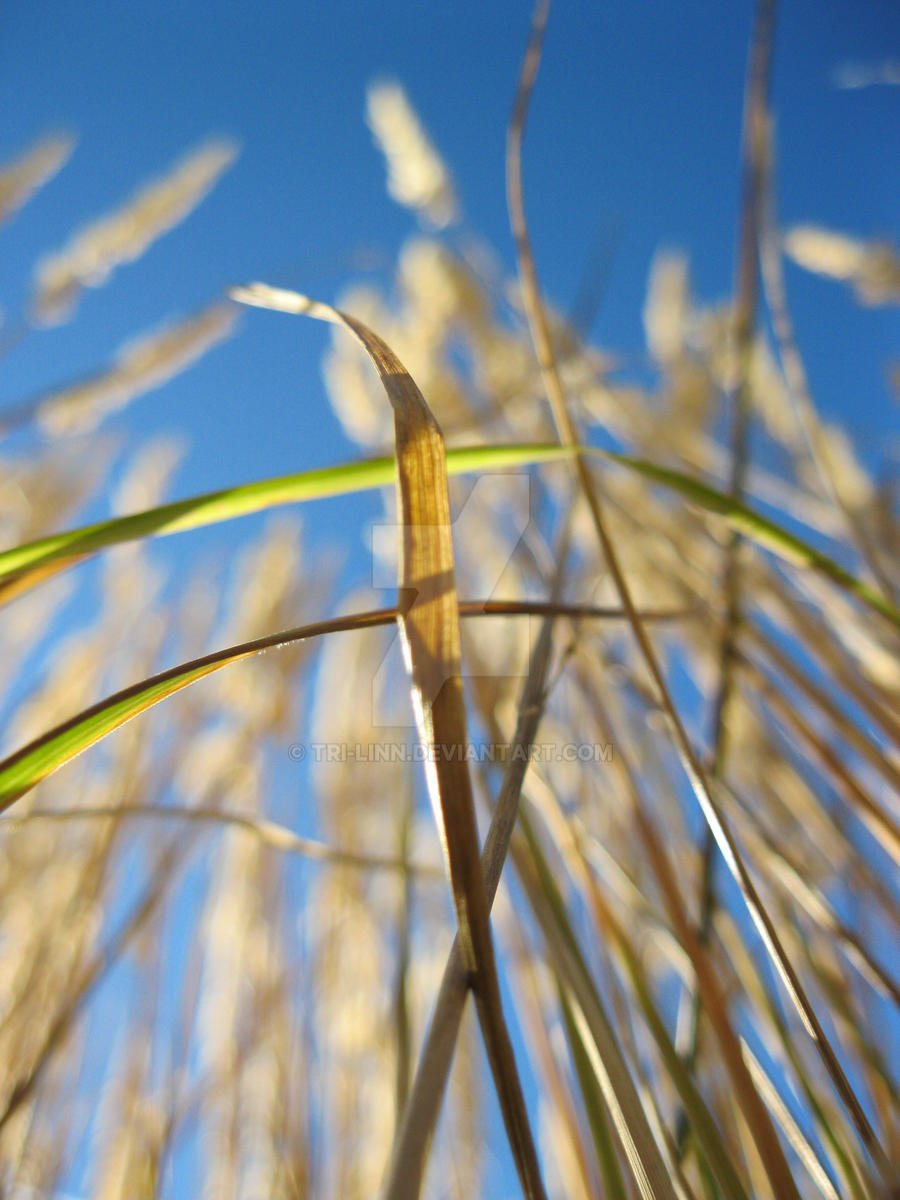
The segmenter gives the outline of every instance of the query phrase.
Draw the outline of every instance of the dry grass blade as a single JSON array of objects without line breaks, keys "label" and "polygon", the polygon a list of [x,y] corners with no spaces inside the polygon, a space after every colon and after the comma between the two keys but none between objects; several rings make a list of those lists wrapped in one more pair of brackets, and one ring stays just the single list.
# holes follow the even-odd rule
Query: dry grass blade
[{"label": "dry grass blade", "polygon": [[375,366],[394,411],[401,531],[399,623],[420,737],[426,750],[426,776],[430,798],[440,833],[454,897],[463,961],[471,976],[483,1036],[520,1181],[526,1198],[545,1196],[512,1047],[502,1010],[466,752],[468,739],[461,673],[461,650],[445,448],[442,433],[414,381],[384,341],[351,316],[293,293],[258,284],[231,293],[238,300],[278,310],[304,314],[344,325],[360,341]]},{"label": "dry grass blade", "polygon": [[[886,1155],[863,1107],[845,1073],[747,869],[737,843],[713,795],[705,773],[673,701],[654,648],[637,611],[608,528],[598,493],[583,453],[578,453],[573,461],[609,571],[632,628],[642,658],[650,674],[686,774],[724,860],[734,878],[770,958],[819,1053],[834,1086],[852,1118],[861,1141],[886,1179],[890,1173]],[[561,442],[573,448],[581,443],[566,402],[542,301],[526,222],[521,169],[521,151],[526,113],[538,68],[549,4],[540,0],[535,11],[532,35],[525,59],[507,140],[507,189],[511,222],[516,242],[524,303],[541,371]],[[884,606],[879,596],[876,607]]]},{"label": "dry grass blade", "polygon": [[710,963],[705,947],[690,923],[674,872],[657,833],[638,799],[635,808],[638,830],[662,892],[671,921],[681,944],[689,955],[696,975],[698,994],[715,1032],[722,1060],[774,1191],[779,1197],[799,1199],[799,1194],[774,1128],[755,1088],[740,1051],[740,1045],[729,1018],[723,990]]},{"label": "dry grass blade", "polygon": [[571,1008],[566,999],[565,993],[560,987],[558,995],[566,1036],[588,1119],[606,1193],[610,1200],[626,1200],[628,1195],[616,1155],[616,1150],[609,1125],[606,1106],[586,1048],[579,1034]]},{"label": "dry grass blade", "polygon": [[527,815],[524,811],[520,821],[523,844],[512,847],[517,871],[522,880],[536,919],[543,933],[548,953],[575,1024],[579,1038],[588,1055],[590,1068],[602,1093],[613,1125],[643,1200],[674,1200],[677,1193],[652,1132],[640,1097],[623,1054],[619,1037],[606,1011],[581,952],[563,901]]},{"label": "dry grass blade", "polygon": [[900,863],[900,826],[892,816],[858,781],[855,773],[848,768],[841,753],[836,750],[832,740],[822,736],[800,712],[793,698],[785,694],[768,673],[742,653],[740,660],[759,692],[784,722],[813,753],[831,775],[850,805],[896,863]]},{"label": "dry grass blade", "polygon": [[799,1158],[803,1163],[817,1189],[826,1200],[840,1200],[834,1183],[809,1140],[802,1131],[773,1083],[746,1043],[742,1041],[742,1051],[755,1083]]},{"label": "dry grass blade", "polygon": [[0,222],[4,221],[22,207],[37,190],[62,168],[74,148],[74,139],[64,134],[43,138],[17,159],[0,169]]},{"label": "dry grass blade", "polygon": [[[419,1062],[413,1087],[398,1129],[384,1191],[384,1200],[402,1200],[409,1192],[411,1182],[413,1195],[420,1189],[429,1142],[435,1126],[458,1034],[467,992],[466,971],[458,936],[447,961],[434,1011]],[[513,748],[496,803],[482,858],[488,905],[493,903],[510,843],[529,754],[535,739],[544,704],[544,694],[552,647],[553,620],[549,614],[542,626],[520,701]]]},{"label": "dry grass blade", "polygon": [[[749,431],[751,412],[750,367],[758,304],[759,275],[757,249],[762,218],[762,201],[765,170],[765,135],[776,0],[758,0],[744,99],[742,143],[743,182],[738,234],[738,255],[735,293],[734,336],[738,378],[731,395],[731,464],[728,495],[738,503],[744,495],[749,458]],[[721,585],[725,618],[719,644],[717,688],[711,706],[711,778],[722,778],[728,753],[727,734],[729,709],[734,689],[735,655],[742,623],[740,551],[742,538],[738,530],[732,529],[722,562]],[[703,842],[703,870],[700,885],[700,911],[698,930],[701,946],[709,939],[717,901],[715,843],[712,829],[707,824]],[[698,971],[693,1007],[691,1037],[686,1061],[693,1065],[699,1048],[702,993]],[[685,1123],[679,1121],[678,1138],[680,1152],[684,1147]]]}]

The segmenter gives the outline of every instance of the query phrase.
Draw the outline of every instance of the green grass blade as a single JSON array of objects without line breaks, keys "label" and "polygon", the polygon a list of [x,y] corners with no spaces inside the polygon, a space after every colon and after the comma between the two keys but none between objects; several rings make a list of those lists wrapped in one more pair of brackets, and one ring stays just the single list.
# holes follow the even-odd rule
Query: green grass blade
[{"label": "green grass blade", "polygon": [[[312,470],[215,491],[77,529],[54,534],[0,553],[0,580],[66,560],[72,561],[115,545],[152,536],[162,536],[224,521],[282,505],[339,496],[395,484],[396,464],[393,456]],[[515,467],[564,458],[570,453],[557,445],[526,444],[466,447],[447,451],[448,474],[459,474]]]},{"label": "green grass blade", "polygon": [[794,565],[813,569],[852,594],[900,628],[900,611],[874,589],[843,568],[826,555],[747,505],[704,483],[678,471],[627,455],[596,452],[615,461],[651,481],[679,494],[708,511],[723,517],[730,526]]},{"label": "green grass blade", "polygon": [[[283,505],[350,494],[393,484],[397,476],[394,457],[384,458],[348,463],[250,483],[177,501],[145,511],[55,534],[0,552],[0,582],[16,578],[17,584],[27,583],[26,576],[32,573],[37,583],[51,564],[63,565],[124,542],[190,530]],[[717,515],[758,544],[795,565],[814,570],[867,604],[900,629],[900,611],[877,592],[810,544],[747,505],[686,474],[635,457],[583,447],[582,452],[607,458]],[[448,474],[456,475],[549,462],[571,457],[574,451],[556,444],[523,444],[465,447],[447,451]]]},{"label": "green grass blade", "polygon": [[[697,1136],[699,1149],[721,1190],[721,1194],[729,1200],[749,1200],[747,1192],[738,1175],[716,1123],[689,1073],[680,1059],[653,998],[638,958],[618,922],[613,922],[609,930],[621,954],[649,1029],[673,1084],[678,1092],[688,1118]],[[520,826],[530,854],[530,864],[535,876],[531,880],[526,873],[522,879],[534,907],[536,897],[529,891],[532,884],[537,885],[555,927],[552,934],[555,943],[566,948],[577,969],[575,978],[583,987],[582,995],[603,1019],[602,1003],[570,922],[567,909],[526,812],[520,815]],[[584,1038],[575,1022],[575,1031],[585,1052]],[[567,996],[568,1020],[574,1020],[571,1003]],[[539,908],[535,907],[536,915],[541,922]],[[589,1060],[587,1070],[593,1069]]]},{"label": "green grass blade", "polygon": [[321,622],[278,633],[220,650],[157,674],[108,697],[47,732],[0,762],[0,811],[4,810],[48,775],[123,724],[169,696],[221,668],[271,648],[342,630],[357,629],[390,622],[396,619],[395,610],[376,610]]},{"label": "green grass blade", "polygon": [[[589,1058],[588,1068],[596,1080],[642,1200],[675,1200],[677,1193],[652,1132],[613,1026],[582,955],[577,936],[571,926],[567,909],[525,810],[519,810],[519,826],[524,839],[514,852],[515,863],[536,919],[543,933],[558,984],[564,995],[581,1044]],[[521,853],[522,846],[527,847],[527,857]]]},{"label": "green grass blade", "polygon": [[558,995],[565,1031],[583,1100],[605,1189],[604,1194],[609,1200],[627,1200],[628,1195],[616,1155],[615,1143],[610,1128],[602,1092],[591,1067],[590,1059],[585,1048],[564,990],[559,987]]},{"label": "green grass blade", "polygon": [[[215,670],[265,650],[330,633],[390,624],[397,619],[398,609],[386,608],[362,612],[272,634],[195,659],[138,683],[103,700],[41,736],[0,762],[0,812],[54,771],[136,715]],[[585,618],[619,617],[618,610],[513,601],[464,600],[459,603],[460,616],[481,617],[507,612],[512,615],[546,614],[549,609]],[[648,613],[648,620],[667,613]]]}]

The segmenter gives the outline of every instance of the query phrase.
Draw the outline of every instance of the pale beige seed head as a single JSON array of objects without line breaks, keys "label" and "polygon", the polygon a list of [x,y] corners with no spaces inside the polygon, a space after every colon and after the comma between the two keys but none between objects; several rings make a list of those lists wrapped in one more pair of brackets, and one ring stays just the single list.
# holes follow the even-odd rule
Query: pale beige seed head
[{"label": "pale beige seed head", "polygon": [[197,1029],[202,1064],[209,1070],[226,1072],[233,1065],[238,1048],[238,1021],[248,985],[245,960],[254,926],[254,877],[259,862],[259,848],[253,839],[243,836],[240,831],[226,831],[221,835],[216,854],[217,867],[203,919],[204,960]]},{"label": "pale beige seed head", "polygon": [[163,502],[173,476],[184,456],[186,448],[181,439],[170,437],[160,437],[147,442],[132,459],[126,472],[111,494],[111,510],[117,514],[125,514],[150,508]]},{"label": "pale beige seed head", "polygon": [[794,262],[812,272],[838,279],[851,280],[861,268],[865,258],[865,244],[859,239],[811,225],[800,225],[789,230],[784,237],[784,247],[787,254]]},{"label": "pale beige seed head", "polygon": [[160,1098],[150,1095],[147,1086],[150,1061],[150,1041],[146,1026],[136,1022],[123,1029],[110,1057],[109,1071],[102,1090],[95,1132],[96,1152],[91,1192],[95,1200],[124,1200],[128,1197],[146,1195],[152,1185],[165,1135],[166,1113]]},{"label": "pale beige seed head", "polygon": [[841,497],[848,507],[854,510],[862,509],[871,502],[873,494],[873,483],[860,461],[846,432],[836,425],[826,424],[821,427],[817,441],[817,450],[823,460],[827,473],[836,480]]},{"label": "pale beige seed head", "polygon": [[390,1145],[395,1115],[393,1100],[393,1046],[390,983],[384,964],[391,960],[386,940],[395,917],[379,903],[378,893],[371,894],[358,875],[336,870],[324,873],[312,885],[307,908],[314,939],[313,969],[316,985],[312,993],[312,1019],[317,1049],[328,1086],[322,1089],[322,1122],[330,1127],[334,1147],[327,1173],[335,1173],[334,1191],[326,1187],[326,1193],[360,1198],[376,1194]]},{"label": "pale beige seed head", "polygon": [[388,164],[388,193],[399,203],[414,210],[430,225],[441,229],[454,222],[457,216],[457,204],[449,173],[431,143],[401,86],[394,82],[384,82],[371,85],[367,95],[367,121]]},{"label": "pale beige seed head", "polygon": [[417,327],[433,331],[432,340],[445,341],[453,325],[460,325],[468,329],[480,326],[488,320],[488,301],[483,289],[467,265],[453,255],[436,239],[418,236],[410,239],[402,249],[398,270],[405,306]]},{"label": "pale beige seed head", "polygon": [[118,353],[113,366],[107,371],[49,395],[37,409],[37,421],[44,431],[55,436],[89,433],[110,414],[123,408],[134,399],[162,385],[199,359],[211,348],[234,333],[238,310],[231,304],[214,304],[193,317],[127,343]]},{"label": "pale beige seed head", "polygon": [[46,323],[54,323],[68,318],[82,288],[100,286],[106,282],[116,267],[139,258],[156,239],[187,217],[205,196],[237,155],[236,145],[226,141],[213,141],[194,151],[166,175],[139,191],[121,208],[89,225],[74,236],[63,250],[45,258],[38,264],[33,307],[37,320]]},{"label": "pale beige seed head", "polygon": [[23,744],[95,701],[100,690],[105,640],[101,629],[82,630],[61,641],[55,649],[52,664],[44,680],[19,706],[8,727],[7,733],[13,745]]},{"label": "pale beige seed head", "polygon": [[301,529],[296,519],[285,515],[278,515],[268,521],[263,536],[241,555],[238,573],[241,583],[235,599],[231,631],[236,638],[245,639],[262,636],[273,631],[273,617],[284,603],[290,600],[297,582],[302,558]]},{"label": "pale beige seed head", "polygon": [[754,341],[749,370],[749,380],[754,406],[771,436],[788,448],[797,446],[800,435],[796,416],[786,385],[767,341],[761,336]]},{"label": "pale beige seed head", "polygon": [[851,283],[861,303],[872,305],[900,303],[900,257],[894,247],[883,241],[868,242],[819,227],[803,225],[793,228],[784,237],[785,252],[799,265],[814,273]]},{"label": "pale beige seed head", "polygon": [[650,352],[659,363],[667,366],[680,358],[684,351],[686,326],[690,311],[690,296],[687,258],[682,253],[661,250],[653,259],[643,315],[645,334]]},{"label": "pale beige seed head", "polygon": [[865,260],[862,268],[855,282],[857,294],[862,303],[874,306],[900,303],[900,256],[892,245],[885,242],[873,242],[867,248]]},{"label": "pale beige seed head", "polygon": [[65,134],[42,138],[20,157],[0,168],[0,221],[5,220],[26,203],[32,194],[60,170],[70,156],[75,144],[75,139]]}]

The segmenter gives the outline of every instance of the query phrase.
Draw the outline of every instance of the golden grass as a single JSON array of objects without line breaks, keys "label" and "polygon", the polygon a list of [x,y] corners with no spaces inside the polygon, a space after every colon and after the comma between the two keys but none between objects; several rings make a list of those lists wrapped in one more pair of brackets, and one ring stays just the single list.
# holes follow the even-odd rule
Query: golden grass
[{"label": "golden grass", "polygon": [[[84,1190],[101,1198],[186,1195],[404,1199],[485,1194],[498,1110],[525,1196],[676,1200],[888,1199],[898,1188],[900,1082],[891,1052],[899,1002],[897,864],[900,856],[900,674],[896,514],[845,434],[820,420],[791,322],[782,256],[850,287],[864,305],[897,299],[893,249],[807,224],[782,236],[774,209],[774,156],[766,90],[774,8],[762,0],[749,61],[734,294],[707,306],[693,296],[688,259],[670,251],[651,264],[643,322],[655,384],[638,388],[544,300],[534,266],[521,181],[525,122],[548,9],[539,4],[509,131],[507,178],[520,275],[511,280],[465,222],[450,176],[398,84],[372,87],[366,115],[387,161],[389,192],[426,226],[401,252],[394,292],[354,289],[337,310],[258,284],[235,298],[335,322],[324,371],[335,412],[363,453],[390,455],[172,502],[165,495],[178,451],[166,443],[140,448],[112,498],[116,518],[79,529],[89,444],[99,490],[117,459],[100,428],[105,417],[237,331],[228,299],[128,345],[91,378],[24,398],[7,416],[42,431],[35,451],[3,459],[0,636],[10,712],[0,762],[0,912],[0,1190],[52,1195],[72,1187],[72,1163],[85,1163]],[[366,588],[339,594],[339,561],[317,561],[285,508],[229,565],[196,570],[171,589],[148,537],[315,498],[368,488],[382,488],[400,595],[384,608]],[[231,145],[210,142],[38,268],[33,321],[72,316],[81,288],[102,283],[192,211],[235,155]],[[71,141],[50,137],[0,172],[0,217],[11,214],[66,161]],[[92,616],[60,637],[52,629],[86,576],[70,566],[99,555]],[[471,991],[491,1073],[486,1074],[466,1004]],[[755,446],[777,450],[781,474],[754,462]],[[517,526],[523,472],[529,472],[530,520]],[[600,427],[618,450],[603,456],[591,446]]]}]

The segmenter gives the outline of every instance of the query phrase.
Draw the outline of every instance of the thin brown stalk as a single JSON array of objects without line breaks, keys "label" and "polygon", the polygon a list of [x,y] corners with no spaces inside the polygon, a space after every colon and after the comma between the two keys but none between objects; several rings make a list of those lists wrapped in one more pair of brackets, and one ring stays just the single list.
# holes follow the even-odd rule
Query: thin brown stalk
[{"label": "thin brown stalk", "polygon": [[415,382],[388,346],[364,324],[346,313],[293,294],[255,285],[232,294],[247,302],[308,315],[345,326],[360,342],[375,367],[394,412],[400,527],[399,625],[420,740],[427,750],[426,779],[435,819],[439,828],[456,911],[461,947],[506,1130],[521,1185],[527,1200],[544,1200],[545,1193],[511,1041],[504,1016],[485,891],[471,783],[465,752],[468,742],[466,711],[462,685],[458,601],[456,592],[445,445],[441,431]]},{"label": "thin brown stalk", "polygon": [[[733,335],[738,378],[730,399],[731,427],[729,495],[737,501],[743,498],[749,461],[749,430],[752,406],[749,384],[749,369],[755,333],[758,298],[758,274],[757,245],[761,221],[764,135],[770,79],[776,0],[758,0],[745,93],[742,139],[743,184],[739,223]],[[727,732],[729,707],[734,687],[734,662],[741,621],[740,533],[732,530],[726,543],[720,583],[725,617],[719,644],[717,686],[711,709],[711,747],[710,778],[721,779],[727,756]],[[709,940],[716,905],[715,840],[711,826],[707,826],[703,842],[698,933],[702,944]],[[690,1070],[698,1053],[701,1030],[702,994],[698,987],[693,998],[691,1032],[685,1061]],[[688,1127],[682,1114],[678,1122],[677,1144],[683,1154]]]},{"label": "thin brown stalk", "polygon": [[840,483],[823,448],[819,418],[809,387],[805,367],[796,339],[789,307],[783,269],[783,255],[775,208],[774,164],[775,154],[771,127],[769,123],[762,134],[766,139],[763,183],[762,216],[759,231],[760,264],[766,300],[770,312],[782,370],[797,422],[812,462],[828,498],[841,515],[848,531],[886,598],[896,603],[897,590],[881,565],[875,544],[857,515],[847,503]]},{"label": "thin brown stalk", "polygon": [[106,820],[127,821],[135,819],[170,820],[237,828],[250,833],[266,847],[332,865],[369,870],[382,870],[425,877],[440,877],[440,870],[435,866],[412,862],[403,857],[396,858],[356,853],[296,834],[285,826],[260,818],[256,814],[206,806],[198,806],[126,804],[122,805],[89,805],[73,808],[36,809],[0,819],[0,832],[39,822],[65,822],[87,820]]},{"label": "thin brown stalk", "polygon": [[897,715],[897,697],[880,688],[860,670],[838,638],[822,636],[821,623],[817,614],[811,614],[786,585],[777,572],[767,574],[766,586],[777,598],[777,602],[790,624],[790,635],[798,635],[805,649],[820,662],[834,680],[894,745],[900,749],[900,720]]},{"label": "thin brown stalk", "polygon": [[900,797],[900,771],[875,743],[868,738],[855,723],[841,709],[826,689],[817,683],[786,653],[778,646],[777,642],[755,626],[748,627],[748,636],[759,647],[770,662],[775,665],[780,676],[792,682],[803,694],[808,701],[826,717],[843,742],[854,750]]},{"label": "thin brown stalk", "polygon": [[851,806],[896,863],[900,863],[900,827],[866,790],[847,766],[832,743],[815,730],[790,698],[783,693],[768,673],[742,654],[740,662],[762,695],[776,710],[783,721],[798,735],[823,765]]},{"label": "thin brown stalk", "polygon": [[811,921],[834,937],[841,946],[845,955],[879,992],[889,997],[900,1011],[900,983],[866,945],[861,936],[839,918],[828,898],[807,877],[796,858],[770,832],[763,828],[754,806],[729,787],[729,792],[742,817],[742,834],[752,848],[757,862],[765,863],[771,879],[778,883],[786,899],[803,909]]},{"label": "thin brown stalk", "polygon": [[643,795],[637,771],[599,697],[593,697],[607,734],[617,746],[617,766],[631,799],[637,830],[649,864],[664,901],[666,913],[680,945],[688,956],[736,1101],[752,1133],[768,1177],[777,1196],[800,1198],[790,1169],[772,1123],[749,1074],[741,1053],[740,1043],[730,1019],[724,990],[709,954],[707,945],[690,919],[676,875]]},{"label": "thin brown stalk", "polygon": [[714,1030],[720,1051],[742,1112],[750,1127],[766,1171],[776,1195],[780,1197],[800,1196],[774,1128],[754,1086],[741,1054],[740,1045],[729,1020],[724,994],[705,949],[688,918],[675,876],[659,837],[642,805],[639,801],[635,806],[636,820],[643,844],[666,901],[666,906],[679,940],[688,954],[697,977],[699,990]]},{"label": "thin brown stalk", "polygon": [[[396,1135],[382,1200],[402,1200],[419,1194],[428,1147],[437,1120],[467,995],[466,975],[462,951],[457,936],[447,961],[429,1028],[419,1060],[413,1085]],[[543,622],[519,704],[516,731],[481,858],[489,906],[493,903],[515,824],[522,785],[544,707],[546,682],[552,648],[553,615],[548,613]]]},{"label": "thin brown stalk", "polygon": [[590,976],[566,915],[565,904],[540,852],[531,821],[524,809],[520,816],[520,831],[511,848],[511,854],[532,910],[544,937],[548,959],[556,974],[604,1100],[641,1200],[676,1200],[677,1193],[673,1176],[666,1166],[621,1047],[621,1035],[614,1028]]},{"label": "thin brown stalk", "polygon": [[[835,1088],[850,1113],[861,1140],[884,1175],[889,1169],[882,1147],[785,950],[744,863],[739,847],[713,795],[706,775],[676,709],[645,626],[639,616],[606,525],[598,494],[585,457],[576,453],[573,466],[585,496],[609,572],[668,721],[684,769],[719,848],[737,884],[766,949],[823,1062]],[[548,325],[542,304],[525,215],[521,170],[521,147],[527,108],[537,71],[549,5],[539,0],[507,139],[507,176],[508,204],[517,251],[524,303],[541,371],[561,442],[574,448],[581,444],[569,413],[556,364]]]}]

